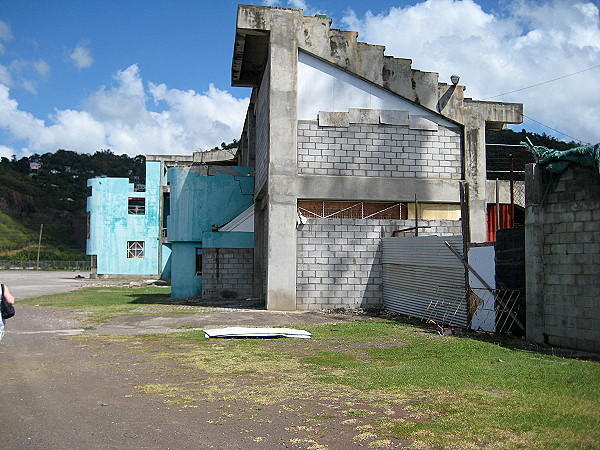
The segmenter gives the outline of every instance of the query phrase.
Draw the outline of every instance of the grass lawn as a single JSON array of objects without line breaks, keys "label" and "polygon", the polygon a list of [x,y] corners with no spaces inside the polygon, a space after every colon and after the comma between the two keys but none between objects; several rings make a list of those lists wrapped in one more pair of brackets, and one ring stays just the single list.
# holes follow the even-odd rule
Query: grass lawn
[{"label": "grass lawn", "polygon": [[[79,336],[88,345],[99,344],[117,350],[139,364],[152,364],[167,374],[168,381],[137,386],[141,392],[161,396],[168,402],[185,405],[227,399],[247,402],[257,408],[273,407],[280,411],[302,411],[302,405],[317,404],[335,405],[338,416],[316,413],[303,416],[307,427],[324,428],[329,420],[349,424],[357,422],[353,441],[366,447],[385,448],[392,438],[416,448],[600,448],[600,363],[559,357],[507,346],[508,339],[495,337],[484,340],[461,336],[441,336],[426,326],[365,318],[360,320],[332,325],[297,325],[313,334],[313,339],[206,339],[202,333],[194,331],[152,336]],[[31,303],[91,310],[100,317],[126,313],[141,303],[163,302],[168,295],[156,288],[128,289],[102,288],[34,299]]]},{"label": "grass lawn", "polygon": [[[600,447],[600,365],[594,362],[577,360],[506,348],[495,343],[455,336],[441,336],[426,328],[390,321],[357,321],[348,323],[302,327],[313,333],[312,341],[282,340],[209,340],[196,332],[154,338],[170,345],[177,341],[187,349],[184,353],[169,354],[166,358],[175,358],[185,369],[219,376],[205,377],[199,398],[210,392],[212,383],[216,395],[249,398],[258,403],[285,403],[294,399],[325,397],[342,405],[347,403],[347,417],[369,416],[374,436],[391,436],[411,443],[414,448],[594,448]],[[254,382],[235,383],[234,390],[223,378],[238,379],[241,374]],[[182,395],[194,396],[195,386],[183,385]],[[405,412],[399,417],[391,412],[399,408]]]},{"label": "grass lawn", "polygon": [[93,324],[98,324],[108,321],[117,316],[122,315],[133,314],[134,310],[145,304],[169,304],[170,289],[162,287],[153,286],[135,287],[116,287],[98,287],[82,289],[70,292],[20,300],[17,304],[24,304],[50,306],[70,308],[89,312],[85,320]]}]

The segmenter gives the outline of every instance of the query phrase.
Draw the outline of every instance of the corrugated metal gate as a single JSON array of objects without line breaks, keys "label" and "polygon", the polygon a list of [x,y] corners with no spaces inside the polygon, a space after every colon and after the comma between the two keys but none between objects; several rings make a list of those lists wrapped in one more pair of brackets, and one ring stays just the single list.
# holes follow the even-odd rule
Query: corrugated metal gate
[{"label": "corrugated metal gate", "polygon": [[462,236],[422,236],[418,237],[396,237],[383,239],[383,305],[386,310],[413,317],[459,327],[468,327],[468,310],[466,296],[466,282],[465,269],[462,263],[447,247],[444,242],[448,242],[457,252],[463,255],[463,245]]}]

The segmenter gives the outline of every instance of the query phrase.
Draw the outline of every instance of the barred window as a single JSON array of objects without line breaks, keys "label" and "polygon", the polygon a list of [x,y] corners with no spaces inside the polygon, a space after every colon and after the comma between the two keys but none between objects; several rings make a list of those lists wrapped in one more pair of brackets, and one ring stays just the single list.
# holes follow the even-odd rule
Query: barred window
[{"label": "barred window", "polygon": [[127,246],[127,258],[144,258],[144,241],[128,241]]},{"label": "barred window", "polygon": [[407,219],[407,207],[406,203],[386,202],[342,201],[315,200],[298,200],[298,214],[307,218],[346,219]]},{"label": "barred window", "polygon": [[130,197],[129,199],[128,197],[128,212],[129,214],[138,215],[144,215],[145,213],[145,198],[134,197]]}]

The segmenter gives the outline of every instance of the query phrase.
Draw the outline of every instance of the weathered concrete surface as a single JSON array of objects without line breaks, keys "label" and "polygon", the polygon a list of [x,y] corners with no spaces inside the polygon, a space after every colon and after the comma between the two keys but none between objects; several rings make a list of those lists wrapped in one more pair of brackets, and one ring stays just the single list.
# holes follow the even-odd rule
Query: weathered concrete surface
[{"label": "weathered concrete surface", "polygon": [[[68,310],[21,305],[14,319],[9,320],[7,337],[0,345],[0,421],[11,436],[2,440],[2,450],[111,448],[120,449],[243,449],[306,448],[314,442],[308,417],[328,417],[319,424],[319,442],[325,448],[353,448],[356,423],[347,423],[347,417],[338,406],[330,407],[317,400],[293,399],[286,403],[287,409],[283,412],[280,405],[259,405],[242,397],[236,399],[215,397],[211,399],[200,397],[192,403],[170,402],[158,392],[146,392],[141,387],[195,384],[200,390],[203,380],[218,383],[205,374],[189,370],[172,358],[153,359],[155,347],[133,336],[119,339],[89,336],[84,339],[66,336],[61,330],[82,325]],[[257,381],[255,376],[237,380],[240,386]],[[176,346],[167,351],[178,352]]]},{"label": "weathered concrete surface", "polygon": [[17,314],[8,322],[6,340],[12,340],[11,335],[43,334],[48,335],[97,334],[143,334],[164,333],[205,328],[217,328],[229,326],[264,326],[268,327],[291,326],[298,324],[329,323],[351,320],[352,316],[330,314],[314,311],[269,311],[254,309],[177,305],[142,305],[135,311],[135,315],[118,317],[112,321],[84,331],[89,325],[82,321],[86,313],[66,309],[19,305],[19,299],[34,298],[43,295],[62,293],[85,287],[109,284],[122,284],[124,280],[93,280],[75,277],[89,275],[84,272],[55,272],[17,270],[13,271],[0,271],[0,280],[8,285],[16,299]]},{"label": "weathered concrete surface", "polygon": [[[275,411],[268,423],[256,423],[251,406],[230,400],[200,401],[191,408],[166,402],[158,395],[145,394],[137,387],[171,382],[170,376],[160,372],[151,364],[135,361],[110,345],[96,344],[92,335],[85,342],[68,336],[83,333],[82,313],[66,309],[21,305],[17,304],[17,315],[8,321],[6,335],[0,346],[0,421],[10,432],[10,439],[3,439],[2,449],[69,449],[92,448],[147,449],[196,449],[200,448],[237,449],[247,448],[269,449],[290,438],[289,428],[303,423],[304,418],[289,414],[283,416]],[[200,312],[191,315],[173,314],[123,317],[85,333],[102,333],[131,334],[173,331],[179,326],[268,325],[293,325],[336,320],[342,317],[313,313],[286,313],[216,309],[194,307]],[[47,293],[63,292],[102,281],[75,279],[76,274],[61,272],[2,271],[2,278],[21,299]],[[250,430],[257,429],[270,439],[265,442],[254,442]],[[141,305],[141,309],[172,309],[171,305]],[[236,420],[226,426],[221,425],[225,413],[233,415]]]},{"label": "weathered concrete surface", "polygon": [[89,272],[61,271],[43,271],[21,270],[0,270],[0,282],[6,284],[17,301],[20,299],[30,298],[75,290],[85,286],[94,284],[94,281],[89,279]]},{"label": "weathered concrete surface", "polygon": [[556,184],[547,191],[541,180],[547,178],[539,166],[527,166],[525,243],[527,283],[527,338],[531,341],[596,353],[600,352],[600,233],[600,180],[596,167],[584,167],[574,162],[560,177]]},{"label": "weathered concrete surface", "polygon": [[[298,142],[299,120],[317,120],[300,116],[304,97],[300,91],[303,80],[312,80],[311,74],[323,73],[339,82],[366,83],[364,90],[376,89],[421,111],[427,119],[409,119],[409,125],[433,134],[442,120],[459,128],[460,148],[458,170],[451,176],[467,183],[468,195],[470,242],[481,242],[486,240],[486,208],[488,200],[486,174],[485,128],[502,128],[505,123],[521,123],[523,110],[521,104],[475,101],[464,97],[464,86],[438,83],[438,73],[413,70],[411,60],[386,56],[384,46],[358,42],[358,32],[331,29],[331,19],[319,17],[303,17],[302,10],[240,4],[238,11],[232,70],[232,85],[254,87],[248,114],[249,119],[255,114],[255,121],[247,121],[244,136],[257,136],[256,145],[241,145],[240,153],[249,152],[256,158],[257,179],[255,201],[265,205],[256,209],[255,244],[255,268],[259,269],[255,281],[255,296],[265,297],[269,310],[293,310],[302,306],[297,299],[297,249],[295,244],[297,207],[297,199],[310,198],[336,200],[393,199],[404,201],[399,193],[417,194],[421,202],[457,204],[459,195],[459,182],[410,181],[417,176],[403,175],[393,182],[383,172],[387,170],[382,163],[388,156],[365,161],[371,171],[347,175],[339,172],[341,165],[352,161],[343,161],[338,150],[339,161],[326,161],[327,167],[319,167],[313,176],[299,176]],[[329,114],[323,122],[347,121],[340,113],[348,112],[348,123],[359,119],[379,126],[374,107],[360,104],[360,99],[346,93],[328,108],[320,105],[318,110]],[[342,146],[349,150],[351,142],[335,143],[330,135],[315,143],[314,154],[307,154],[306,163],[323,159],[323,151],[334,152]],[[313,62],[310,70],[303,72],[309,65],[298,61],[307,54],[323,63]],[[427,136],[411,136],[405,141],[427,140]],[[433,173],[447,170],[427,163]],[[334,177],[322,177],[330,168],[337,172]],[[387,132],[379,134],[378,141],[388,142]],[[323,96],[310,95],[309,102]]]},{"label": "weathered concrete surface", "polygon": [[[200,311],[194,314],[136,315],[119,317],[108,323],[98,326],[93,330],[86,331],[86,333],[97,334],[116,334],[120,335],[137,334],[149,334],[187,331],[195,329],[199,330],[205,328],[219,328],[232,326],[251,327],[294,327],[306,324],[332,323],[351,320],[352,316],[328,314],[320,312],[296,311],[287,312],[282,311],[249,310],[220,308],[192,307]],[[155,306],[147,308],[150,310]]]}]

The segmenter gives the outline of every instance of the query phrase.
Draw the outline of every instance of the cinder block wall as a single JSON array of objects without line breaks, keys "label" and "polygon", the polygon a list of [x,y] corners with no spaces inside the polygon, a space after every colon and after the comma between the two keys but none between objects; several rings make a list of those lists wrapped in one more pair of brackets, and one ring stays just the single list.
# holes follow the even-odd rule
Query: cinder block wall
[{"label": "cinder block wall", "polygon": [[326,175],[422,178],[461,179],[461,165],[460,132],[440,126],[436,131],[412,129],[408,126],[401,126],[366,124],[351,124],[347,127],[318,126],[317,121],[298,121],[298,173],[310,175]]},{"label": "cinder block wall", "polygon": [[202,262],[203,266],[202,283],[202,297],[205,299],[235,299],[233,298],[243,299],[252,297],[253,289],[253,249],[225,248],[216,249],[209,248],[203,249]]},{"label": "cinder block wall", "polygon": [[[365,308],[380,307],[382,303],[382,283],[381,238],[391,236],[393,231],[413,227],[414,220],[319,219],[308,219],[307,223],[299,226],[297,234],[297,309],[308,310],[318,310],[338,308]],[[419,225],[432,227],[419,234],[457,235],[462,233],[460,221],[420,221]]]},{"label": "cinder block wall", "polygon": [[[573,165],[562,174],[558,183],[548,196],[546,204],[542,205],[538,201],[530,205],[532,194],[528,192],[528,201],[526,221],[527,312],[527,339],[585,351],[600,352],[600,177],[596,168]],[[527,189],[536,187],[529,182]],[[534,175],[539,178],[542,174],[538,172]],[[542,193],[545,185],[538,188]]]}]

